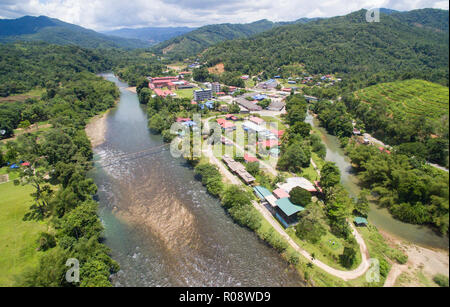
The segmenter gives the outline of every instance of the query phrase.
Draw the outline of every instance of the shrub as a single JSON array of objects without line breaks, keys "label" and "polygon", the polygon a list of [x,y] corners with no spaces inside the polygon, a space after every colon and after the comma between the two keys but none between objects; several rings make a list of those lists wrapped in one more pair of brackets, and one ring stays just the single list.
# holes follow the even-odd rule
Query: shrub
[{"label": "shrub", "polygon": [[449,287],[449,277],[446,276],[442,274],[437,274],[433,279],[434,282],[441,287]]}]

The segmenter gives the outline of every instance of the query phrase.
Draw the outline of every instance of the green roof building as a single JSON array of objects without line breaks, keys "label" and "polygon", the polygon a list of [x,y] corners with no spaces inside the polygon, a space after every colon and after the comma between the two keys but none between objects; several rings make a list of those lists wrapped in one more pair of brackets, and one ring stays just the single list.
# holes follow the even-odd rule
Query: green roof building
[{"label": "green roof building", "polygon": [[368,224],[368,222],[366,218],[362,217],[355,217],[354,220],[355,225],[358,226],[367,226]]},{"label": "green roof building", "polygon": [[281,198],[276,201],[277,206],[281,209],[286,216],[288,216],[288,217],[293,215],[304,210],[305,209],[301,206],[296,205],[292,203],[289,199],[290,198]]}]

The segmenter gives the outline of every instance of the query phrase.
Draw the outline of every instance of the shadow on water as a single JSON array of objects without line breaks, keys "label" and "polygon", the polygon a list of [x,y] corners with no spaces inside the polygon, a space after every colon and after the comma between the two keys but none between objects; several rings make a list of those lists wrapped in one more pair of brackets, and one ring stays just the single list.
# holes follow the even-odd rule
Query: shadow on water
[{"label": "shadow on water", "polygon": [[[429,227],[404,223],[398,220],[394,219],[386,208],[382,208],[371,202],[369,217],[369,221],[379,228],[399,238],[412,243],[421,245],[425,247],[437,248],[449,250],[449,236],[441,236]],[[348,192],[351,197],[357,198],[361,189],[359,185],[359,180],[356,176],[353,168],[348,157],[344,153],[336,136],[328,134],[326,130],[320,126],[319,121],[308,112],[307,117],[305,121],[321,131],[322,139],[327,149],[326,160],[336,163],[341,172],[341,182]]]},{"label": "shadow on water", "polygon": [[[196,181],[191,167],[185,160],[172,158],[167,148],[159,148],[163,144],[162,137],[150,134],[147,128],[147,117],[135,94],[126,90],[127,84],[120,82],[111,73],[104,76],[118,85],[121,92],[120,104],[109,113],[106,121],[107,127],[104,144],[95,149],[95,159],[98,166],[92,175],[99,188],[100,216],[105,227],[106,244],[111,248],[113,257],[121,266],[121,271],[112,278],[115,286],[300,286],[304,285],[299,276],[273,249],[268,247],[252,232],[235,224],[222,208],[218,200],[208,195],[200,182]],[[134,157],[133,153],[145,150],[158,147],[154,154]]]}]

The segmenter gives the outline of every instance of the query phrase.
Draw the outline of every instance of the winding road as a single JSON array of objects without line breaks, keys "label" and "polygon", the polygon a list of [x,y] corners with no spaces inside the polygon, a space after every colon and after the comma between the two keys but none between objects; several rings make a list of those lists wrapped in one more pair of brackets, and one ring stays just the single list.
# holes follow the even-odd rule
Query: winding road
[{"label": "winding road", "polygon": [[[326,272],[345,281],[355,279],[366,273],[370,266],[369,258],[370,259],[367,247],[362,237],[358,232],[353,224],[349,223],[353,234],[356,240],[359,245],[362,258],[360,265],[355,269],[351,271],[344,271],[333,268],[319,260],[312,258],[312,255],[302,248],[292,239],[275,219],[266,207],[256,201],[252,201],[253,205],[273,227],[290,245],[293,248],[312,263]],[[236,185],[245,185],[239,179],[230,172],[218,158],[214,156],[212,146],[208,144],[203,150],[206,156],[209,157],[211,163],[216,164],[220,172],[232,183]],[[202,120],[206,132],[209,128],[209,121],[216,116]],[[278,175],[277,171],[271,167],[266,168],[275,175]]]}]

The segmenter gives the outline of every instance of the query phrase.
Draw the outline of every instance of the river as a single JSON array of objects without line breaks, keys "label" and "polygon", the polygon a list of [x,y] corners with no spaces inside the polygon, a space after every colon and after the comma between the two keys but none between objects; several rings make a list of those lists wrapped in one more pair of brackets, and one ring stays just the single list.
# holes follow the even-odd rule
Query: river
[{"label": "river", "polygon": [[252,232],[235,224],[222,208],[218,200],[208,195],[201,183],[195,180],[193,170],[181,159],[174,159],[163,145],[162,137],[150,134],[147,128],[147,119],[144,107],[139,104],[136,94],[126,90],[128,84],[120,82],[113,74],[103,74],[105,78],[116,83],[121,93],[120,102],[107,116],[105,142],[94,149],[96,166],[92,176],[99,188],[99,214],[105,229],[105,243],[112,251],[112,257],[121,265],[121,270],[112,277],[114,286],[300,286],[304,285],[296,271],[288,266],[275,250],[269,247]]},{"label": "river", "polygon": [[[369,221],[380,229],[396,237],[412,243],[420,245],[425,247],[436,248],[447,250],[449,249],[449,240],[448,236],[440,236],[434,232],[431,228],[424,226],[409,224],[400,221],[393,218],[386,208],[381,208],[371,202],[371,209],[369,213]],[[358,184],[359,180],[353,173],[349,158],[345,155],[336,136],[328,134],[326,130],[319,125],[319,121],[308,112],[306,122],[317,128],[321,131],[322,140],[327,149],[326,160],[336,163],[341,172],[341,182],[349,193],[351,197],[355,198],[359,195],[360,189]]]}]

